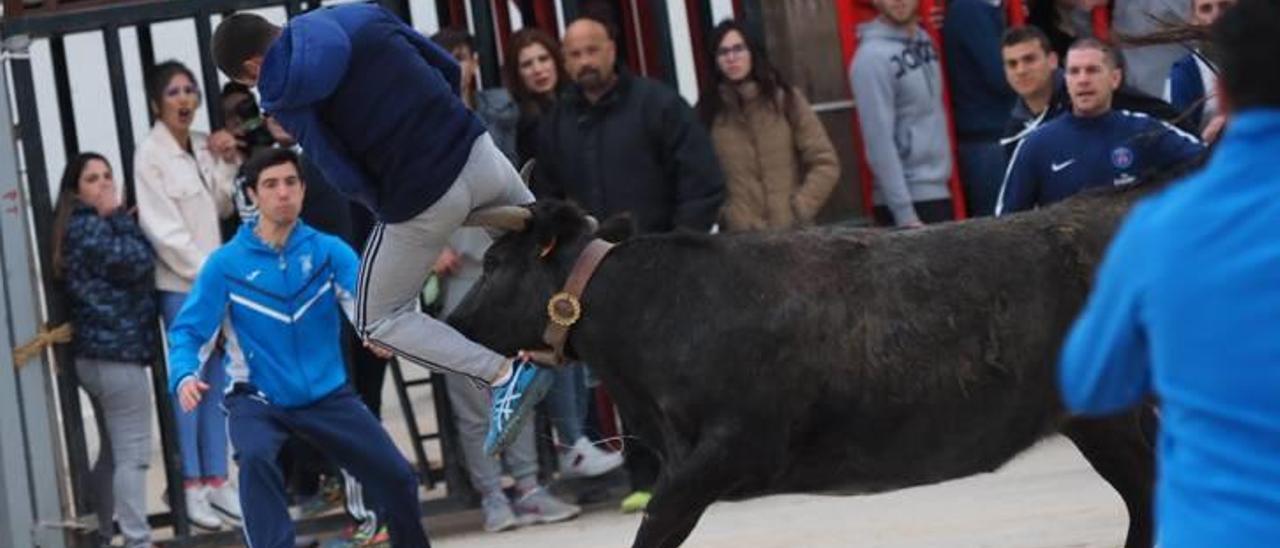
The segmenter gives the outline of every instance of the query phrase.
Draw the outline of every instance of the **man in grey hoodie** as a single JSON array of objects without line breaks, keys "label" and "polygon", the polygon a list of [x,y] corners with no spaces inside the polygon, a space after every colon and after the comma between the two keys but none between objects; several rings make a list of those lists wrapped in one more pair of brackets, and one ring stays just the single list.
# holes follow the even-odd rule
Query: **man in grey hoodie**
[{"label": "man in grey hoodie", "polygon": [[943,94],[942,73],[937,53],[929,36],[918,24],[919,0],[873,0],[880,16],[858,27],[859,45],[849,70],[867,157],[874,180],[875,217],[879,224],[911,227],[954,219],[948,182],[953,168]]}]

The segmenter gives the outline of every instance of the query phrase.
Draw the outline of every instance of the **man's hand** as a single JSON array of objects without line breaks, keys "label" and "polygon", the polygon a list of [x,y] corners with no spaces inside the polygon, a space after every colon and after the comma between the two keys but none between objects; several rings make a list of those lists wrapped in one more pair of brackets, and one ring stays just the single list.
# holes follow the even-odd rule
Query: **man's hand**
[{"label": "man's hand", "polygon": [[381,359],[387,360],[393,358],[394,354],[391,350],[370,341],[366,340],[363,343],[364,347],[376,356]]},{"label": "man's hand", "polygon": [[234,135],[225,130],[218,130],[210,135],[208,139],[208,147],[212,153],[226,162],[231,163],[235,163],[240,161],[240,156],[239,147],[241,143]]},{"label": "man's hand", "polygon": [[435,262],[433,270],[438,276],[447,276],[453,274],[459,268],[461,261],[460,257],[452,248],[445,247]]},{"label": "man's hand", "polygon": [[1225,115],[1220,114],[1213,117],[1202,131],[1202,139],[1206,145],[1211,144],[1217,140],[1225,126],[1227,120]]},{"label": "man's hand", "polygon": [[190,412],[196,408],[202,399],[203,395],[209,388],[208,384],[199,380],[194,377],[189,377],[181,383],[178,390],[178,394],[181,407],[184,412]]}]

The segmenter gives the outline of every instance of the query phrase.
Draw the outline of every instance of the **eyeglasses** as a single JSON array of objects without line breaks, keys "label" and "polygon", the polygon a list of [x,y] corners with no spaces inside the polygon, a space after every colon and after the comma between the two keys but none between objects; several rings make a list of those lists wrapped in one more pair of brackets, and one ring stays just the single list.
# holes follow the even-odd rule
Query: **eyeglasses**
[{"label": "eyeglasses", "polygon": [[724,58],[741,55],[748,51],[747,46],[743,43],[739,43],[731,46],[723,47],[716,49],[717,57]]},{"label": "eyeglasses", "polygon": [[199,98],[200,94],[200,90],[194,85],[186,85],[184,86],[176,86],[168,88],[164,91],[164,96],[168,98],[175,98],[182,94],[193,95]]}]

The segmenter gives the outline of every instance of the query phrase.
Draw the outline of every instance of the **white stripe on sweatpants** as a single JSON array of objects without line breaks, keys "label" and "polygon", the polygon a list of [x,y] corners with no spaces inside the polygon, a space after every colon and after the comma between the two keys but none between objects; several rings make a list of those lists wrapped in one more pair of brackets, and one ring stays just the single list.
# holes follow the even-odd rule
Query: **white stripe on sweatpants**
[{"label": "white stripe on sweatpants", "polygon": [[451,236],[474,209],[504,205],[523,205],[533,202],[532,195],[508,160],[485,132],[472,144],[467,163],[449,189],[431,206],[415,217],[403,222],[382,224],[377,227],[365,252],[366,261],[362,263],[357,305],[362,335],[372,342],[390,349],[410,361],[430,368],[462,374],[487,383],[498,377],[506,366],[507,358],[471,341],[446,324],[422,312],[416,304],[433,264]]}]

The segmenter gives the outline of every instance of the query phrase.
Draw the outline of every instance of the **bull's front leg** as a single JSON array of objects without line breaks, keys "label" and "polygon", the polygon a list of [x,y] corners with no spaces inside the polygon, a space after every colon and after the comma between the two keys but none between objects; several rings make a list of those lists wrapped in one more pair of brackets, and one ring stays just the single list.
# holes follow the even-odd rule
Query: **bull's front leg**
[{"label": "bull's front leg", "polygon": [[761,431],[755,431],[749,435],[745,432],[702,437],[684,460],[672,463],[666,461],[632,548],[674,548],[680,546],[689,535],[708,506],[743,481],[773,472],[780,463],[783,444],[765,444]]}]

